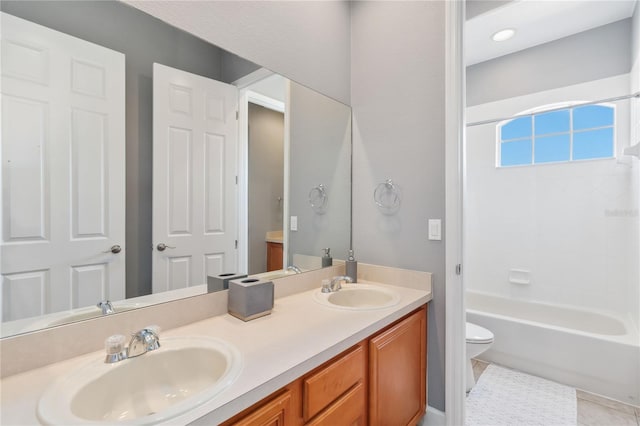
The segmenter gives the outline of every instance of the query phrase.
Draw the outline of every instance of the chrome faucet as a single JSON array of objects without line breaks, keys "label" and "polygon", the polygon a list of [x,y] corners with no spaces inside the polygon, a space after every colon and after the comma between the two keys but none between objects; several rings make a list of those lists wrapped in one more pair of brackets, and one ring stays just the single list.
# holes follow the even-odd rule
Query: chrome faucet
[{"label": "chrome faucet", "polygon": [[102,313],[102,315],[107,315],[115,313],[115,311],[110,301],[108,300],[104,300],[106,301],[100,301],[96,306],[101,309]]},{"label": "chrome faucet", "polygon": [[347,276],[336,276],[331,279],[331,280],[328,286],[324,284],[320,292],[327,293],[339,291],[342,288],[341,283],[341,281],[345,281],[347,283],[352,283],[353,281],[351,277]]},{"label": "chrome faucet", "polygon": [[121,335],[114,335],[109,337],[105,342],[106,356],[105,363],[114,363],[129,358],[137,357],[146,353],[160,348],[159,333],[159,327],[155,326],[149,326],[133,334],[128,346],[124,348],[125,340],[125,336]]},{"label": "chrome faucet", "polygon": [[160,344],[157,327],[147,327],[133,334],[127,349],[127,357],[130,358],[139,356],[159,348]]},{"label": "chrome faucet", "polygon": [[298,267],[294,265],[291,265],[286,268],[287,271],[291,270],[295,272],[297,274],[302,273],[302,270]]}]

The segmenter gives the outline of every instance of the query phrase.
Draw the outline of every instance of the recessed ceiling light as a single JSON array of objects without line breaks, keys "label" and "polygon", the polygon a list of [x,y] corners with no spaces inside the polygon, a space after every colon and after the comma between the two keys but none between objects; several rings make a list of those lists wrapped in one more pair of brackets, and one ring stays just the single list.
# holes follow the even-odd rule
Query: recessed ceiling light
[{"label": "recessed ceiling light", "polygon": [[515,33],[515,29],[507,28],[509,29],[504,29],[497,32],[492,35],[492,39],[497,42],[505,41],[513,37]]}]

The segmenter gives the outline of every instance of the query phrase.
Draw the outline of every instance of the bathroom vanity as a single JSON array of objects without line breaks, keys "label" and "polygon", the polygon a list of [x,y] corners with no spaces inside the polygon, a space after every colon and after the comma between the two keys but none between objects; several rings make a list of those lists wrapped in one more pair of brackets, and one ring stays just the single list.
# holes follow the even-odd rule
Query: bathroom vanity
[{"label": "bathroom vanity", "polygon": [[[432,297],[430,274],[361,264],[359,279],[362,283],[393,292],[399,297],[396,304],[382,309],[342,308],[323,306],[314,296],[319,290],[319,271],[276,280],[276,299],[272,314],[246,323],[223,312],[211,317],[175,328],[166,326],[159,339],[167,344],[177,338],[197,337],[222,340],[235,347],[241,356],[242,369],[233,382],[217,395],[205,401],[193,402],[199,398],[186,398],[184,408],[169,418],[159,419],[162,424],[238,424],[243,425],[266,424],[336,424],[333,416],[353,418],[356,424],[388,424],[390,415],[404,424],[413,424],[423,416],[426,398],[426,305]],[[2,378],[2,398],[0,420],[2,424],[29,425],[41,423],[36,414],[40,396],[53,384],[88,364],[102,362],[105,353],[100,350]],[[114,331],[97,323],[91,331],[104,339]],[[142,369],[153,352],[122,363],[133,361]],[[166,316],[168,305],[148,308],[157,311],[158,317]],[[208,295],[215,298],[226,298],[225,291]],[[190,303],[201,303],[207,298],[195,297]],[[87,337],[84,331],[75,338],[77,342]],[[141,421],[140,417],[129,420],[132,424]],[[395,285],[378,284],[374,280],[391,283]],[[137,313],[122,313],[122,318]],[[120,333],[130,333],[126,328]]]},{"label": "bathroom vanity", "polygon": [[424,416],[426,405],[426,335],[427,309],[426,305],[417,310],[294,381],[253,406],[225,422],[222,426],[254,426],[271,424],[284,425],[335,425],[339,424],[360,425],[382,425],[391,424],[414,425]]}]

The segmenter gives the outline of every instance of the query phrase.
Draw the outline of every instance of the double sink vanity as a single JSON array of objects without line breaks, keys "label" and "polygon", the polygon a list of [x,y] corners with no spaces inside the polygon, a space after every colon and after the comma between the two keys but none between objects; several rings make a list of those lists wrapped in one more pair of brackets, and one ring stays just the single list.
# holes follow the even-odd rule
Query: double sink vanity
[{"label": "double sink vanity", "polygon": [[[357,284],[321,290],[322,281],[343,275],[351,242],[352,108],[216,45],[237,31],[240,40],[262,39],[233,18],[234,2],[190,2],[192,16],[208,17],[225,37],[201,34],[193,22],[171,24],[166,2],[32,2],[4,0],[0,6],[3,45],[11,54],[2,63],[3,127],[7,155],[3,164],[4,199],[16,199],[2,211],[8,225],[0,259],[3,293],[0,335],[0,425],[151,424],[262,425],[413,424],[423,416],[426,402],[426,305],[431,298],[431,274],[359,263]],[[245,322],[228,314],[228,291],[208,293],[208,277],[238,270],[274,283],[275,301],[271,314]],[[319,258],[328,247],[336,261]],[[105,363],[105,338],[112,363]],[[206,115],[196,106],[207,105]]]},{"label": "double sink vanity", "polygon": [[[158,331],[160,347],[137,356],[106,364],[104,351],[96,351],[2,378],[1,424],[203,424],[212,425],[315,424],[414,424],[423,416],[426,402],[426,304],[431,298],[431,274],[362,264],[358,284],[343,284],[341,290],[322,294],[319,278],[330,278],[340,267],[275,280],[276,298],[272,314],[246,323],[222,311],[211,317],[178,327]],[[226,291],[212,296],[226,299]],[[3,369],[12,361],[3,359]]]}]

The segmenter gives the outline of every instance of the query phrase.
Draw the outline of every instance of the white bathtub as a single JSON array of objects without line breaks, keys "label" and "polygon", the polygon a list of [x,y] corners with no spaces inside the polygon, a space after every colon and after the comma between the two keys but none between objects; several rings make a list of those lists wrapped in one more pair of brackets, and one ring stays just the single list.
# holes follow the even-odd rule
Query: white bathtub
[{"label": "white bathtub", "polygon": [[466,292],[467,320],[491,330],[496,338],[491,348],[479,357],[482,359],[631,404],[640,405],[640,336],[632,324],[610,316],[567,307],[515,300],[470,291]]}]

